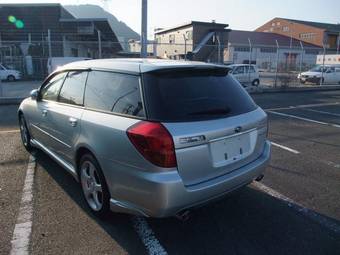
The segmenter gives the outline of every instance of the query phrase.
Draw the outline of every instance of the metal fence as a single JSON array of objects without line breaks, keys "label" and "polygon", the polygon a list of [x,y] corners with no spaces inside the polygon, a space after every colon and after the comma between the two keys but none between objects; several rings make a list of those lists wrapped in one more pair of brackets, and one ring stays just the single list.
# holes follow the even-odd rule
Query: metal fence
[{"label": "metal fence", "polygon": [[[157,43],[153,41],[148,43],[147,49],[148,57],[151,58],[184,60],[193,60],[223,64],[251,64],[256,65],[260,72],[260,81],[261,86],[273,87],[300,86],[310,86],[310,84],[301,84],[297,78],[298,74],[309,69],[316,65],[317,54],[330,54],[335,52],[329,49],[305,47],[301,42],[301,45],[282,46],[277,43],[270,45],[259,45],[253,42],[235,45],[230,43],[226,45],[216,42],[200,46],[196,45],[184,40],[183,42],[175,43]],[[42,40],[29,42],[15,41],[8,42],[2,41],[0,45],[0,62],[9,68],[21,71],[24,79],[43,79],[48,73],[48,59],[55,57],[79,57],[95,59],[104,58],[139,57],[141,47],[138,41],[123,42],[93,41],[47,41],[42,38]]]}]

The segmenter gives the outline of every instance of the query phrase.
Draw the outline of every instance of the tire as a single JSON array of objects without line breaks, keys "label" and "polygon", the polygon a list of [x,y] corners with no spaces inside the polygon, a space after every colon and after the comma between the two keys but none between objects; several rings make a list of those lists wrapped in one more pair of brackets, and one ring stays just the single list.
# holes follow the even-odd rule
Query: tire
[{"label": "tire", "polygon": [[11,75],[10,74],[7,78],[8,81],[12,82],[16,80],[15,77],[16,76]]},{"label": "tire", "polygon": [[259,79],[255,79],[252,83],[253,86],[258,86],[260,82]]},{"label": "tire", "polygon": [[23,145],[28,152],[30,152],[34,149],[33,148],[30,141],[31,139],[31,137],[23,114],[20,114],[19,117],[19,123],[21,138]]},{"label": "tire", "polygon": [[79,178],[81,187],[83,192],[82,192],[87,205],[93,214],[98,217],[104,219],[109,215],[110,209],[110,194],[107,186],[106,181],[98,162],[93,155],[89,153],[85,153],[81,158],[79,163],[78,170]]}]

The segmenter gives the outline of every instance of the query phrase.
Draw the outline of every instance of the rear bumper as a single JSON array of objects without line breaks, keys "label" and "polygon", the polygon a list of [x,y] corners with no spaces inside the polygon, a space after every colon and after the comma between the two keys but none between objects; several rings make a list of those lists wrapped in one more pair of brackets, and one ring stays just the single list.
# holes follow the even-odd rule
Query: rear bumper
[{"label": "rear bumper", "polygon": [[[236,189],[248,184],[261,175],[270,159],[271,153],[271,146],[269,141],[267,141],[262,154],[258,159],[232,172],[197,185],[184,186],[183,182],[177,171],[173,171],[161,173],[147,173],[139,171],[129,171],[125,172],[124,176],[116,177],[117,183],[110,182],[110,177],[108,183],[112,198],[111,201],[111,210],[117,212],[125,212],[153,217],[165,217],[172,216],[184,210],[203,204],[226,194]],[[118,175],[123,173],[121,171]]]}]

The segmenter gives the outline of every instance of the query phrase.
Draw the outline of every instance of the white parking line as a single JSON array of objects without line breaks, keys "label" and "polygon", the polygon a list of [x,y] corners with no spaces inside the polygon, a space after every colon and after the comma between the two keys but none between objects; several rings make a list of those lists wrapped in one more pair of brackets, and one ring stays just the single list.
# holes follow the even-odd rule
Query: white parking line
[{"label": "white parking line", "polygon": [[15,133],[21,132],[20,131],[19,129],[14,129],[16,130],[0,130],[0,134]]},{"label": "white parking line", "polygon": [[158,240],[155,236],[154,232],[152,230],[146,221],[143,217],[135,216],[136,217],[132,217],[133,225],[135,230],[138,234],[147,250],[149,255],[167,255],[167,253]]},{"label": "white parking line", "polygon": [[311,119],[306,118],[293,115],[289,114],[282,113],[273,111],[268,111],[266,112],[270,113],[286,117],[293,118],[314,123],[324,125],[330,126],[338,128],[340,128],[340,125],[318,121]]},{"label": "white parking line", "polygon": [[32,222],[33,208],[32,204],[33,200],[33,189],[35,166],[36,168],[35,158],[31,155],[29,159],[23,190],[19,211],[11,242],[11,248],[10,255],[24,255],[29,254],[29,246],[32,227]]},{"label": "white parking line", "polygon": [[265,109],[265,111],[269,111],[286,110],[292,109],[305,108],[315,107],[328,106],[339,105],[340,103],[340,102],[335,102],[333,103],[326,103],[312,104],[300,105],[284,107],[272,108]]},{"label": "white parking line", "polygon": [[333,113],[324,111],[317,110],[311,109],[305,109],[303,110],[319,113],[333,116],[340,117],[340,114]]},{"label": "white parking line", "polygon": [[295,154],[299,154],[300,152],[298,151],[285,146],[272,142],[271,143],[271,144],[282,149],[286,150]]},{"label": "white parking line", "polygon": [[258,182],[253,182],[252,185],[258,189],[270,195],[271,196],[281,200],[287,203],[288,206],[296,210],[300,213],[304,215],[314,221],[322,225],[333,232],[340,233],[340,225],[331,220],[330,220],[311,210],[303,206],[291,199],[282,194],[263,184]]}]

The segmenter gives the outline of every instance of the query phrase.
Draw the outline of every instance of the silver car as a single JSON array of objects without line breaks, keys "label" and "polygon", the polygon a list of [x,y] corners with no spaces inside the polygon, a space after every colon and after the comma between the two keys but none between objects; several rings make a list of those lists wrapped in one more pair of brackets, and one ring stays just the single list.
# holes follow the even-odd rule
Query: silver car
[{"label": "silver car", "polygon": [[75,62],[64,66],[49,76],[38,90],[31,91],[31,97],[24,100],[20,106],[18,113],[23,144],[29,152],[35,146],[45,152],[69,172],[80,182],[87,204],[97,216],[106,216],[110,210],[152,217],[163,217],[186,214],[188,210],[213,200],[250,183],[255,179],[260,180],[271,153],[270,143],[267,139],[267,117],[264,111],[254,103],[252,99],[237,81],[228,74],[228,69],[224,66],[194,62],[136,59],[105,59]]}]

